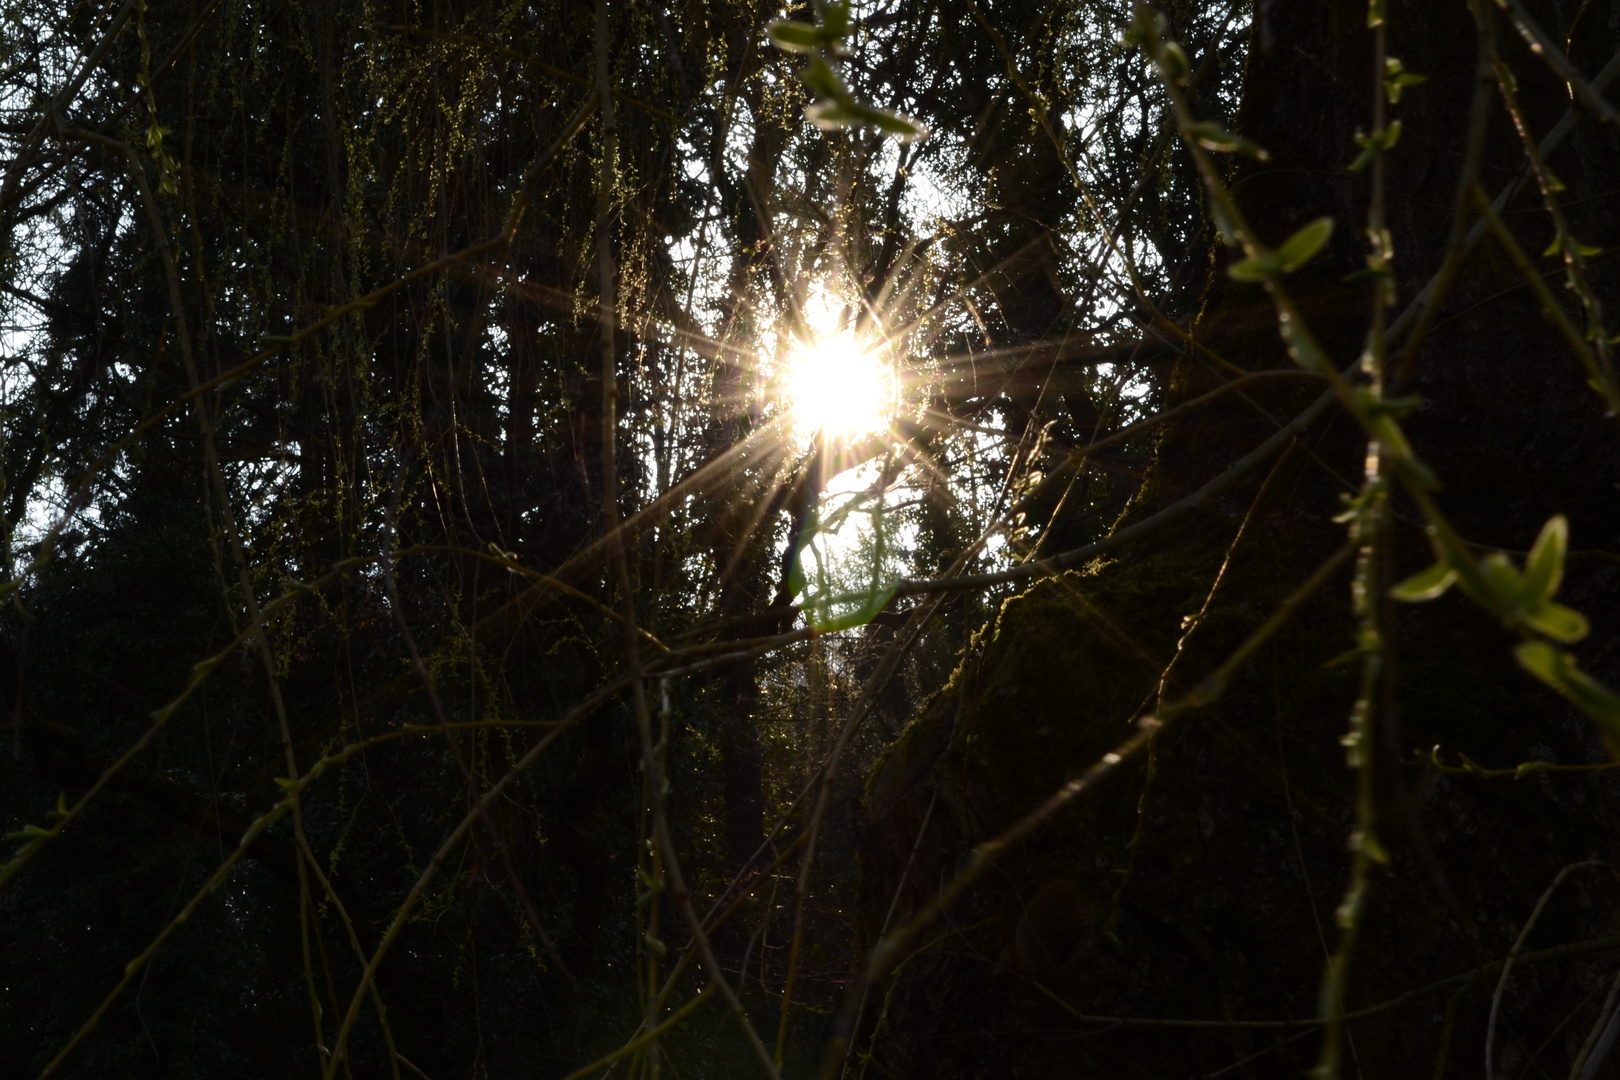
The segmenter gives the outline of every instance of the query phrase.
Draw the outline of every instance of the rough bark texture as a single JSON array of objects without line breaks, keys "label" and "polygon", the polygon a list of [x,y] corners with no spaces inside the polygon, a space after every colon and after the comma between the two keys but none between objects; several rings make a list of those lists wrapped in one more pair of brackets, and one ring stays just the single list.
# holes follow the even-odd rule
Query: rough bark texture
[{"label": "rough bark texture", "polygon": [[[945,937],[903,963],[889,990],[875,1053],[892,1075],[1207,1075],[1256,1057],[1229,1075],[1298,1075],[1316,1059],[1316,1034],[1221,1027],[1197,1030],[1083,1025],[1052,996],[1087,1014],[1253,1021],[1311,1018],[1346,876],[1354,786],[1339,743],[1356,690],[1356,666],[1329,663],[1353,646],[1346,572],[1303,611],[1216,706],[1188,717],[1160,736],[1151,787],[1145,760],[1129,764],[1008,858],[936,928]],[[863,819],[864,918],[875,937],[898,890],[900,916],[922,905],[968,853],[1124,738],[1175,648],[1182,617],[1197,610],[1260,483],[1261,469],[1181,528],[1156,535],[1114,560],[1039,586],[1005,604],[941,694],[911,724],[871,776]],[[1515,667],[1509,635],[1465,600],[1451,596],[1397,612],[1398,709],[1380,716],[1379,826],[1393,861],[1377,872],[1350,978],[1352,1009],[1385,1000],[1503,955],[1560,866],[1594,856],[1620,862],[1620,776],[1597,772],[1490,781],[1417,769],[1412,755],[1436,744],[1497,767],[1537,758],[1569,764],[1603,760],[1590,723]],[[1573,550],[1620,548],[1620,433],[1501,252],[1488,239],[1472,257],[1415,366],[1410,387],[1426,404],[1407,424],[1419,452],[1445,482],[1439,501],[1471,541],[1522,553],[1551,514],[1569,515]],[[1364,0],[1285,0],[1268,6],[1274,47],[1252,49],[1242,130],[1271,151],[1270,163],[1234,166],[1235,193],[1270,243],[1324,213],[1339,224],[1329,251],[1288,282],[1340,366],[1357,356],[1367,324],[1367,286],[1343,280],[1362,264],[1368,180],[1345,169],[1370,115],[1371,47]],[[1329,413],[1281,467],[1210,613],[1192,637],[1167,695],[1190,688],[1346,537],[1331,518],[1360,481],[1365,441],[1347,416]],[[1405,135],[1390,160],[1390,219],[1404,304],[1440,265],[1449,226],[1475,64],[1475,28],[1465,4],[1391,4],[1390,52],[1429,78],[1400,102]],[[1615,965],[1613,953],[1526,966],[1507,989],[1496,1043],[1499,1075],[1566,1074],[1594,1019]],[[1305,386],[1228,399],[1165,432],[1147,485],[1127,515],[1137,519],[1191,492],[1277,429],[1319,391]],[[1435,1068],[1450,989],[1350,1025],[1347,1075],[1415,1075]],[[1606,249],[1620,242],[1611,193],[1620,164],[1618,133],[1586,117],[1552,158],[1577,237]],[[1264,291],[1227,281],[1213,252],[1198,336],[1248,370],[1288,365]],[[1577,650],[1586,669],[1616,682],[1620,577],[1610,559],[1573,558],[1561,597],[1593,619],[1593,635]],[[1554,897],[1527,949],[1600,937],[1618,930],[1612,878],[1584,870]],[[1503,22],[1499,36],[1538,139],[1564,114],[1570,96]],[[1492,978],[1459,998],[1446,1075],[1479,1075]],[[1595,4],[1585,13],[1572,58],[1591,75],[1613,54],[1620,11]],[[1505,113],[1494,104],[1483,180],[1493,193],[1519,174],[1523,159]],[[1431,559],[1411,506],[1397,499],[1396,571],[1415,572]],[[1539,253],[1552,233],[1531,186],[1507,213],[1526,250]],[[1171,397],[1184,400],[1216,385],[1204,364],[1177,363]],[[1560,39],[1582,5],[1549,1],[1531,8]],[[1599,262],[1592,276],[1613,306],[1613,272]]]}]

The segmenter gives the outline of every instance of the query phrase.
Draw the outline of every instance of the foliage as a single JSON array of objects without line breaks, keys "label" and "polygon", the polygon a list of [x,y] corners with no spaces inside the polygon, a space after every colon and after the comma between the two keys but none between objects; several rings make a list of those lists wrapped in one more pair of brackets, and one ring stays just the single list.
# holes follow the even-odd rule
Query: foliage
[{"label": "foliage", "polygon": [[[1267,650],[1292,657],[1290,703],[1333,714],[1348,753],[1307,783],[1348,813],[1337,930],[1293,952],[1289,977],[1328,958],[1313,1019],[1319,1076],[1342,1071],[1353,969],[1377,933],[1382,873],[1421,849],[1402,773],[1395,601],[1468,627],[1471,665],[1509,658],[1596,726],[1582,736],[1617,744],[1616,674],[1592,646],[1603,600],[1569,547],[1586,510],[1521,497],[1448,502],[1457,470],[1409,383],[1488,234],[1588,389],[1542,425],[1610,446],[1582,410],[1618,409],[1600,250],[1576,239],[1539,112],[1561,87],[1602,112],[1592,87],[1518,0],[1474,7],[1479,55],[1449,233],[1421,290],[1391,237],[1420,231],[1390,209],[1431,98],[1459,84],[1417,51],[1390,55],[1402,12],[1352,6],[1355,46],[1372,60],[1367,128],[1332,142],[1325,164],[1274,138],[1267,71],[1300,71],[1304,46],[1277,52],[1270,3],[459,5],[136,1],[69,8],[16,0],[1,31],[0,692],[11,716],[0,792],[0,1072],[19,1075],[862,1075],[929,1025],[921,969],[966,971],[944,942],[1037,988],[1078,1022],[1181,1005],[1127,973],[1164,962],[1153,799],[1187,800],[1191,724],[1219,708],[1249,722]],[[846,341],[900,388],[876,425],[805,430],[788,386]],[[1549,293],[1525,226],[1482,188],[1492,169],[1528,168],[1572,303]],[[1364,472],[1339,505],[1308,484],[1294,513],[1308,523],[1267,535],[1266,503],[1311,459]],[[1245,184],[1331,171],[1363,220],[1247,198]],[[1535,502],[1539,539],[1515,557],[1474,539],[1499,505]],[[1082,912],[1075,960],[1029,959],[1033,912]],[[1004,880],[1038,886],[1010,921],[994,910]],[[1429,549],[1426,571],[1399,530],[1415,524]],[[1197,841],[1172,827],[1165,842],[1191,861]]]}]

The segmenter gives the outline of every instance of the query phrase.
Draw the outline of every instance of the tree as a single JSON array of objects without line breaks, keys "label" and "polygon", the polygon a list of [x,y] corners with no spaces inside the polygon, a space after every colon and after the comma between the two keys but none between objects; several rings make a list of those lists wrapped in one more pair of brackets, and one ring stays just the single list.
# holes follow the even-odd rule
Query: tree
[{"label": "tree", "polygon": [[[1345,542],[1328,520],[1357,490],[1357,465],[1392,453],[1346,418],[1301,426],[1320,388],[1253,390],[1177,418],[1158,446],[1151,475],[1115,535],[1124,536],[1206,492],[1204,509],[1119,548],[1074,580],[1039,587],[1003,607],[994,629],[873,780],[868,800],[869,918],[875,926],[895,889],[914,910],[944,872],[1105,753],[1144,756],[1066,810],[953,920],[989,919],[1024,978],[1002,974],[1008,993],[984,992],[985,965],[956,957],[996,955],[992,933],[907,962],[887,1012],[889,1069],[971,1074],[981,1059],[933,1050],[942,1031],[991,1029],[1016,1032],[983,1055],[1152,1075],[1202,1072],[1249,1060],[1262,1070],[1339,1069],[1339,1048],[1365,1074],[1473,1068],[1487,1044],[1498,1071],[1568,1054],[1578,1074],[1608,1014],[1576,1003],[1588,970],[1543,973],[1534,988],[1498,980],[1501,960],[1562,868],[1608,852],[1607,713],[1584,717],[1511,660],[1513,615],[1454,595],[1412,610],[1379,601],[1391,583],[1435,560],[1432,507],[1476,550],[1528,551],[1554,513],[1590,544],[1611,533],[1606,500],[1592,499],[1614,436],[1600,320],[1555,346],[1557,326],[1600,318],[1601,274],[1584,283],[1566,236],[1608,237],[1602,175],[1615,150],[1612,129],[1585,119],[1544,155],[1564,186],[1552,198],[1590,209],[1555,230],[1537,204],[1515,118],[1540,141],[1568,110],[1572,92],[1512,35],[1493,41],[1494,25],[1530,27],[1530,15],[1478,6],[1479,34],[1463,5],[1389,11],[1388,27],[1368,32],[1365,4],[1263,10],[1236,130],[1269,153],[1219,174],[1263,242],[1290,247],[1323,216],[1336,224],[1333,242],[1298,273],[1275,278],[1234,246],[1213,251],[1199,318],[1179,345],[1170,401],[1197,401],[1236,373],[1310,367],[1297,341],[1291,363],[1256,278],[1283,289],[1337,366],[1369,347],[1367,310],[1381,275],[1354,223],[1379,213],[1390,233],[1389,394],[1417,393],[1419,410],[1401,421],[1417,454],[1443,483],[1432,496],[1385,466],[1344,513],[1363,554],[1219,684],[1208,676],[1246,640],[1263,638],[1268,613]],[[1570,877],[1529,947],[1603,939],[1605,904]],[[1564,594],[1593,614],[1604,609],[1606,555],[1590,549],[1571,561]],[[1384,89],[1405,134],[1364,172],[1347,171],[1357,143],[1380,146],[1368,86]],[[1495,211],[1515,232],[1473,248],[1485,225],[1471,192],[1475,176],[1487,192],[1513,191]],[[1075,1013],[1162,1019],[1076,1044]],[[1318,1014],[1331,1023],[1341,1008],[1368,1012],[1324,1041],[1306,1026],[1240,1022]],[[1591,73],[1608,47],[1594,27],[1566,35]],[[1167,726],[1150,739],[1119,723],[1158,708]],[[1353,579],[1366,598],[1359,653],[1345,586]],[[1533,18],[1564,31],[1576,15],[1546,10]],[[1191,129],[1216,149],[1242,146],[1234,137]],[[1575,1013],[1565,1047],[1542,1036]],[[1056,1004],[1026,991],[1031,976],[1055,990]],[[1254,471],[1221,491],[1221,479],[1246,460]],[[918,858],[906,874],[898,856],[916,835]],[[1612,682],[1599,645],[1582,658]],[[1524,259],[1557,234],[1544,267]],[[1549,300],[1565,272],[1580,290]],[[1524,766],[1492,772],[1473,760]]]},{"label": "tree", "polygon": [[[604,1054],[635,1072],[929,1073],[1324,1069],[1524,1069],[1564,1052],[1575,1075],[1604,1056],[1607,904],[1589,860],[1609,846],[1608,727],[1606,484],[1617,394],[1602,319],[1615,141],[1602,88],[1616,28],[1593,5],[1403,6],[1332,4],[1172,4],[1161,13],[1093,0],[758,9],[731,6],[131,4],[91,12],[17,3],[7,35],[5,420],[8,762],[0,1058],[9,1072],[567,1074]],[[815,424],[803,373],[842,373]],[[883,419],[836,429],[865,381]],[[1472,192],[1519,186],[1490,213]]]}]

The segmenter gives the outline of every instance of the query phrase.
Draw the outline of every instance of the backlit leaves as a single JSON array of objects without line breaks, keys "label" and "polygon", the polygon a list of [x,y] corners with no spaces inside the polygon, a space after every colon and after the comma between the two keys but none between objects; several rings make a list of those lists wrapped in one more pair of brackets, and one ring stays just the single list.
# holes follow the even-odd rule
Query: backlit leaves
[{"label": "backlit leaves", "polygon": [[1386,57],[1385,64],[1384,91],[1390,104],[1398,104],[1403,90],[1407,87],[1420,84],[1426,81],[1426,76],[1406,71],[1398,58]]},{"label": "backlit leaves", "polygon": [[1395,585],[1390,592],[1394,598],[1406,602],[1419,602],[1433,599],[1443,594],[1457,579],[1457,572],[1449,563],[1441,561]]},{"label": "backlit leaves", "polygon": [[1219,124],[1209,121],[1200,121],[1190,124],[1188,134],[1204,148],[1217,152],[1242,154],[1263,161],[1269,160],[1269,154],[1263,147],[1249,139],[1226,130]]},{"label": "backlit leaves", "polygon": [[1599,731],[1613,756],[1620,756],[1620,697],[1579,669],[1573,656],[1566,651],[1541,641],[1526,641],[1515,649],[1516,659],[1525,670],[1575,704],[1599,725]]},{"label": "backlit leaves", "polygon": [[1352,172],[1358,172],[1366,168],[1373,160],[1375,156],[1394,147],[1398,142],[1402,132],[1401,120],[1394,120],[1387,127],[1371,135],[1358,133],[1354,136],[1356,144],[1361,148],[1361,152],[1348,168]]},{"label": "backlit leaves", "polygon": [[1262,253],[1235,263],[1228,269],[1228,274],[1235,280],[1257,282],[1294,271],[1312,259],[1328,241],[1333,231],[1332,218],[1322,217],[1311,222],[1296,232],[1275,251]]},{"label": "backlit leaves", "polygon": [[814,25],[792,21],[777,21],[768,27],[772,44],[785,51],[810,54],[809,64],[799,72],[800,80],[819,98],[804,109],[807,119],[823,130],[872,128],[908,143],[928,135],[927,127],[894,111],[881,109],[857,100],[834,65],[834,58],[845,54],[845,42],[853,28],[848,3],[830,3],[823,8],[821,22]]},{"label": "backlit leaves", "polygon": [[1416,602],[1437,598],[1455,583],[1475,602],[1528,637],[1515,649],[1515,657],[1524,669],[1574,703],[1598,723],[1612,754],[1620,750],[1620,697],[1580,670],[1572,654],[1552,643],[1570,644],[1584,639],[1590,628],[1583,614],[1553,600],[1561,581],[1568,540],[1568,521],[1561,515],[1552,517],[1542,529],[1520,572],[1503,553],[1492,553],[1474,563],[1475,575],[1466,574],[1459,563],[1472,557],[1465,551],[1443,553],[1439,562],[1394,586],[1390,593],[1398,600]]},{"label": "backlit leaves", "polygon": [[789,587],[811,628],[827,634],[867,624],[885,607],[894,594],[899,580],[894,518],[881,499],[863,493],[834,498],[810,513],[805,521],[789,575]]}]

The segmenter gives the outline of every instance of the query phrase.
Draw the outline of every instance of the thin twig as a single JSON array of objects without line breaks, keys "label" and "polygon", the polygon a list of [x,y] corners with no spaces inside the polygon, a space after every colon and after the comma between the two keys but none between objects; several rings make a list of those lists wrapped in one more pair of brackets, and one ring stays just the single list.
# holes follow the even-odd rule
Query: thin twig
[{"label": "thin twig", "polygon": [[1612,123],[1620,122],[1620,112],[1604,98],[1592,84],[1588,83],[1553,39],[1548,36],[1525,9],[1521,0],[1497,0],[1498,6],[1511,14],[1513,22],[1533,54],[1538,56],[1567,83],[1573,96],[1578,97],[1602,119]]},{"label": "thin twig", "polygon": [[1568,876],[1576,870],[1610,865],[1602,860],[1590,860],[1567,865],[1562,868],[1540,898],[1515,941],[1508,955],[1501,963],[1501,972],[1492,996],[1485,1042],[1485,1080],[1496,1080],[1494,1061],[1495,1032],[1502,997],[1513,968],[1525,941],[1539,919],[1543,910],[1554,893]]}]

